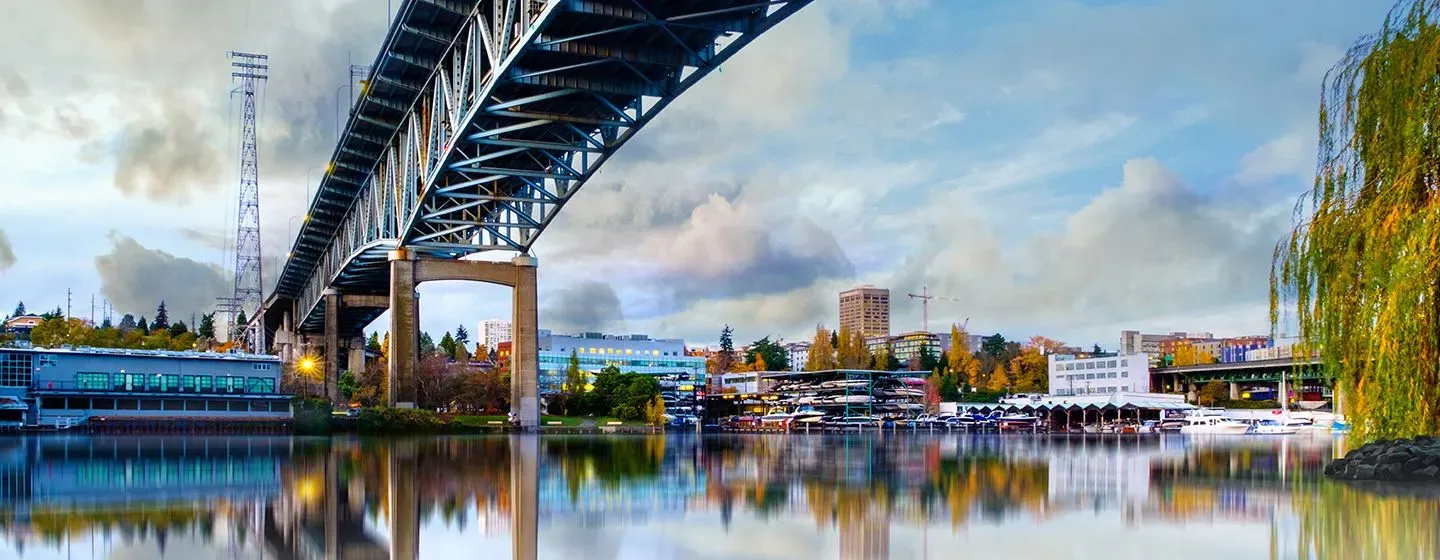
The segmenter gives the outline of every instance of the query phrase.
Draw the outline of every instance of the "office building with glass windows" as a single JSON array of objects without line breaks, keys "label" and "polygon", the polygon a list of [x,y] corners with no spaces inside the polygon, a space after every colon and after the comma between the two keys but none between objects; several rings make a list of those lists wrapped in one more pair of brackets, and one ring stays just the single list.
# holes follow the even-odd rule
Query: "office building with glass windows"
[{"label": "office building with glass windows", "polygon": [[[679,386],[694,385],[687,391],[703,386],[706,361],[704,357],[687,355],[684,341],[679,339],[654,339],[642,334],[614,335],[593,332],[569,335],[557,334],[542,328],[539,332],[538,355],[540,390],[542,394],[559,393],[564,382],[572,351],[577,358],[580,369],[588,374],[590,380],[594,381],[594,374],[611,365],[623,372],[672,377],[682,381]],[[498,354],[501,361],[508,361],[509,343],[501,343]]]},{"label": "office building with glass windows", "polygon": [[63,419],[70,423],[87,420],[184,419],[227,420],[282,420],[290,418],[290,395],[280,394],[281,363],[277,356],[202,352],[82,348],[74,349],[0,349],[0,423],[53,426]]}]

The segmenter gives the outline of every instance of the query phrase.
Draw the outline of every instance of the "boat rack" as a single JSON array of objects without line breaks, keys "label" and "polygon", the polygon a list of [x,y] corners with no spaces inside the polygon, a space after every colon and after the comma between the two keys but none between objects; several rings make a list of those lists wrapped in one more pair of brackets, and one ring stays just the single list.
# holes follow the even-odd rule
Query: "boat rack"
[{"label": "boat rack", "polygon": [[876,413],[912,416],[923,409],[923,389],[907,387],[902,378],[912,377],[916,373],[904,371],[851,370],[827,370],[811,372],[791,372],[767,377],[773,384],[769,392],[784,397],[780,402],[796,406],[810,406],[828,413],[847,417],[872,416]]}]

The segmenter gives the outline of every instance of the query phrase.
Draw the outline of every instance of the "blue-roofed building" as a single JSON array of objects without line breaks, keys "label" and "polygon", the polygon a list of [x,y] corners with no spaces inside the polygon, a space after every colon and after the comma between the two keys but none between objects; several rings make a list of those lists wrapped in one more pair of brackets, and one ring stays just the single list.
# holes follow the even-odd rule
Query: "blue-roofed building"
[{"label": "blue-roofed building", "polygon": [[51,426],[88,421],[165,420],[286,420],[291,417],[290,396],[280,392],[281,363],[277,356],[224,353],[84,348],[32,349],[0,348],[0,427]]}]

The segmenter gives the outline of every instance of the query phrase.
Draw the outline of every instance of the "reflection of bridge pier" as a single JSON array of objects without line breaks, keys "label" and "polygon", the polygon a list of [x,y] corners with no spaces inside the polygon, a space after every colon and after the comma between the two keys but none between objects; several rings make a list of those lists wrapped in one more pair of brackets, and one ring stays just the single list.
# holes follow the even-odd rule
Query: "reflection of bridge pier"
[{"label": "reflection of bridge pier", "polygon": [[538,537],[538,516],[539,472],[538,468],[539,440],[538,435],[517,435],[510,438],[511,472],[511,506],[512,556],[514,560],[533,560],[537,559]]},{"label": "reflection of bridge pier", "polygon": [[420,506],[417,486],[418,466],[418,454],[412,442],[397,442],[390,452],[388,484],[389,499],[390,547],[390,559],[395,560],[413,560],[418,557],[419,533],[419,514]]}]

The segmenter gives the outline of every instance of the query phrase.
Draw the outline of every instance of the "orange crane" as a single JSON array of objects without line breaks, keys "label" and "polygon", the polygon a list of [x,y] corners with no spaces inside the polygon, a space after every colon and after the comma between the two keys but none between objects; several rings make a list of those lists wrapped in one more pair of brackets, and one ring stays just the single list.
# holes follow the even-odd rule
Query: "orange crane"
[{"label": "orange crane", "polygon": [[[936,295],[928,293],[928,286],[922,286],[922,290],[921,294],[907,294],[910,298],[922,300],[922,327],[925,332],[929,332],[928,325],[928,307],[930,299],[938,299],[964,303],[960,299]],[[965,330],[968,326],[969,317],[966,317],[960,330]]]}]

